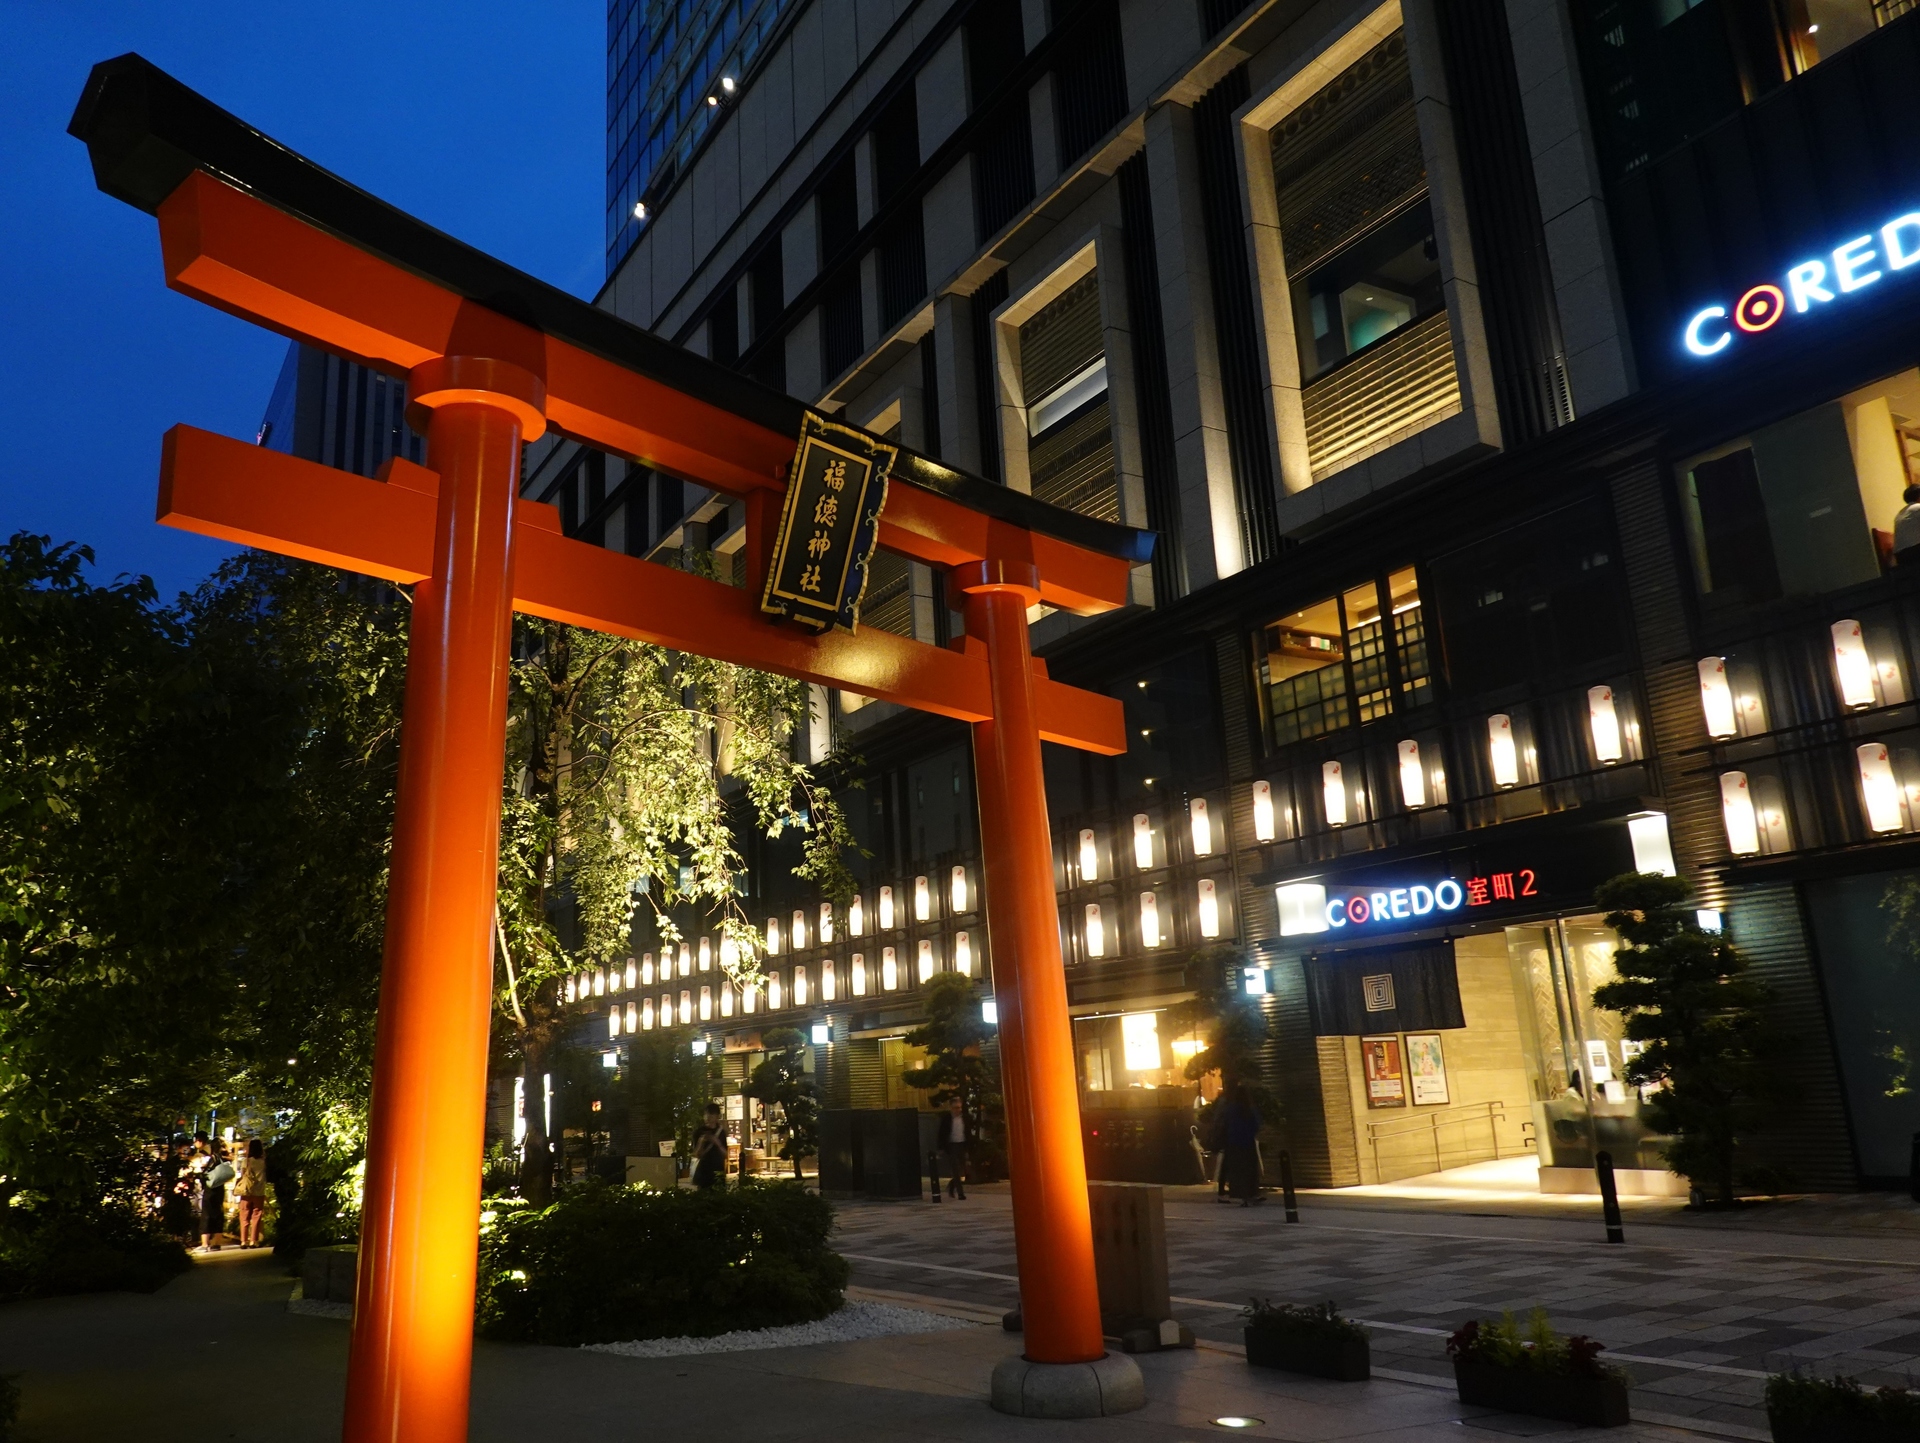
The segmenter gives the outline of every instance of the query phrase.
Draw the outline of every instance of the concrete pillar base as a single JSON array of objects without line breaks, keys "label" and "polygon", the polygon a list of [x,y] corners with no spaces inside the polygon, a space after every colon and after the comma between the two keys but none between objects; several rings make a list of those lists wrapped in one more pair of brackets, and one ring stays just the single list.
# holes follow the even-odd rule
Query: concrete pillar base
[{"label": "concrete pillar base", "polygon": [[1019,1355],[1002,1360],[992,1372],[991,1403],[996,1410],[1010,1415],[1039,1418],[1085,1418],[1116,1415],[1142,1408],[1146,1400],[1143,1374],[1130,1356],[1112,1352],[1090,1363],[1054,1364],[1033,1362]]}]

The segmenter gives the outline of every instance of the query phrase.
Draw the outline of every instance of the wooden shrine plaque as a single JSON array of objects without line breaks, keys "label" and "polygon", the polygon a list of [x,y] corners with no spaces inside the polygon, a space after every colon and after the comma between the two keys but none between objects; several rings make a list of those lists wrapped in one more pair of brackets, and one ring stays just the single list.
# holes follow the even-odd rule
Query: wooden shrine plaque
[{"label": "wooden shrine plaque", "polygon": [[818,632],[839,626],[856,630],[860,602],[866,589],[888,477],[898,450],[860,432],[807,412],[791,468],[761,603],[762,611],[784,615]]}]

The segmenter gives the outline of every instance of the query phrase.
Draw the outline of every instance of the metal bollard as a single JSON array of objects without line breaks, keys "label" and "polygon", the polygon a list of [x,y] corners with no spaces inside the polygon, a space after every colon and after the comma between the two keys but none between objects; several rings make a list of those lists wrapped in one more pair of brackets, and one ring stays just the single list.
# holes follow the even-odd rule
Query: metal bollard
[{"label": "metal bollard", "polygon": [[931,1186],[931,1200],[935,1203],[942,1203],[941,1185],[938,1150],[930,1150],[928,1156],[928,1169]]},{"label": "metal bollard", "polygon": [[1610,1244],[1624,1244],[1624,1233],[1615,1180],[1613,1161],[1610,1152],[1602,1151],[1596,1154],[1595,1167],[1603,1203],[1603,1213],[1606,1229],[1606,1241]]},{"label": "metal bollard", "polygon": [[1285,1223],[1299,1223],[1299,1217],[1295,1187],[1289,1151],[1283,1150],[1279,1153],[1278,1162],[1281,1183]]}]

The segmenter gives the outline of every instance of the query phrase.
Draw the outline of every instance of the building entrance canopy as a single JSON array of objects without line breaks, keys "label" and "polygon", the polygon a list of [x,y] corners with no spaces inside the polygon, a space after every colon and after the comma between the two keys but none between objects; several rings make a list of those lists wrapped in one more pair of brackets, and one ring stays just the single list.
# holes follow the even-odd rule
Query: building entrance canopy
[{"label": "building entrance canopy", "polygon": [[1044,739],[1113,755],[1127,746],[1119,702],[1053,682],[1029,650],[1027,608],[1040,603],[1087,615],[1124,605],[1130,568],[1149,559],[1152,535],[1063,511],[901,451],[878,522],[878,545],[948,570],[967,634],[955,648],[935,648],[872,629],[812,634],[759,612],[753,593],[564,538],[550,509],[517,499],[521,447],[548,429],[745,500],[750,589],[761,586],[797,440],[809,426],[805,407],[464,246],[278,145],[133,54],[95,66],[69,130],[87,144],[99,188],[156,216],[169,286],[303,342],[407,379],[410,423],[428,434],[427,466],[397,461],[372,481],[181,426],[167,434],[158,519],[182,528],[415,585],[345,1436],[450,1443],[466,1435],[508,646],[514,609],[944,713],[973,724],[1027,1355],[1035,1363],[1086,1363],[1103,1355],[1039,744]]}]

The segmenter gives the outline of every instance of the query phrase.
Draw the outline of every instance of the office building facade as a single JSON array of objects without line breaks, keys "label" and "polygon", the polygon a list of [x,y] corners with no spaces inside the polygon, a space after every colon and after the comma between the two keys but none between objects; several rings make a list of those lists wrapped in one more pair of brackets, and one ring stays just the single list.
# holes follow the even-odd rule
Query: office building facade
[{"label": "office building facade", "polygon": [[[1193,1182],[1194,1041],[1166,1019],[1196,986],[1194,954],[1225,947],[1271,1023],[1262,1072],[1280,1107],[1270,1135],[1305,1182],[1348,1186],[1510,1158],[1545,1190],[1583,1188],[1601,1149],[1641,1188],[1665,1187],[1619,1016],[1593,1004],[1617,945],[1592,896],[1614,874],[1673,867],[1772,989],[1786,1107],[1744,1149],[1753,1176],[1843,1188],[1903,1177],[1920,1112],[1909,1076],[1920,1030],[1920,565],[1898,554],[1903,493],[1920,475],[1920,170],[1901,113],[1920,76],[1920,21],[1901,0],[1264,0],[891,0],[789,3],[691,140],[616,248],[603,306],[847,421],[1041,499],[1158,533],[1125,611],[1104,618],[1037,617],[1034,643],[1055,676],[1123,699],[1131,750],[1111,760],[1049,747],[1048,794],[1089,1161],[1095,1176]],[[652,1021],[700,1034],[740,1072],[772,1021],[808,1028],[829,1107],[905,1107],[917,989],[937,970],[991,976],[967,735],[957,724],[822,690],[804,747],[858,754],[859,898],[810,895],[769,845],[751,844],[750,903],[778,941],[754,1003],[637,937]],[[741,505],[639,464],[553,442],[534,455],[527,493],[559,503],[570,532],[639,556],[703,549],[743,585]],[[883,556],[863,620],[938,644],[960,630],[933,569]]]}]

